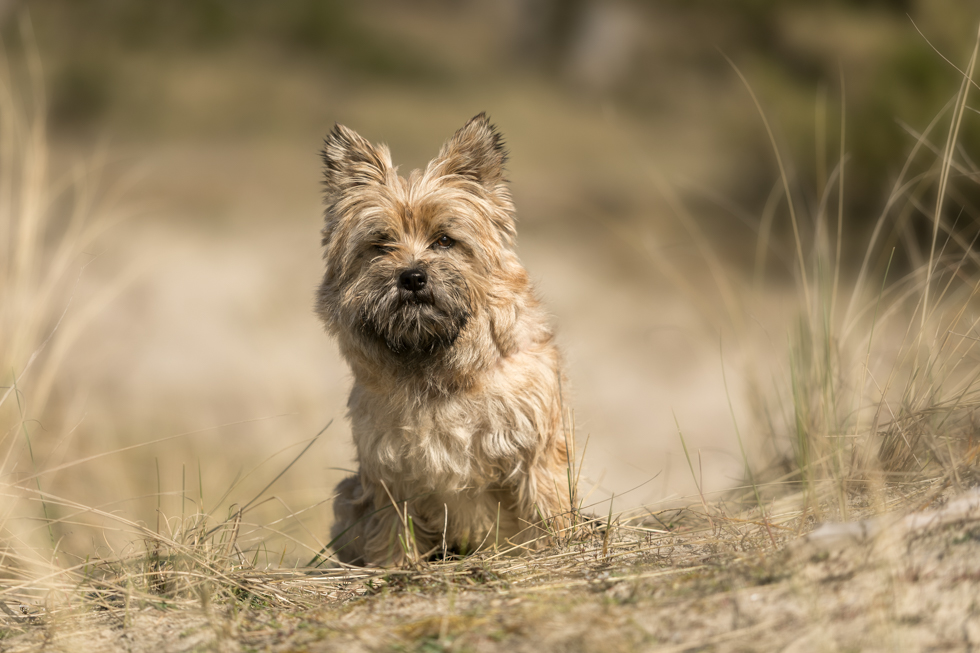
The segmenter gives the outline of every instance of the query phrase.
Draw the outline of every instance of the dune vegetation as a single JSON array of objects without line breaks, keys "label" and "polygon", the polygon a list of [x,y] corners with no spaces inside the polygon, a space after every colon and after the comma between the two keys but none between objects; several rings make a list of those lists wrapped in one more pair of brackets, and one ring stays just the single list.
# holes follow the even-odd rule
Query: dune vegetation
[{"label": "dune vegetation", "polygon": [[[348,464],[342,398],[346,382],[336,351],[290,352],[309,342],[327,341],[304,309],[318,272],[315,161],[269,143],[296,139],[305,143],[306,127],[280,125],[242,138],[259,120],[245,108],[211,153],[193,142],[216,125],[222,112],[205,108],[185,127],[149,111],[145,124],[123,126],[122,147],[79,135],[147,99],[128,86],[114,101],[110,83],[79,62],[56,59],[54,82],[45,61],[45,37],[26,12],[4,28],[16,32],[20,49],[5,58],[0,82],[0,651],[969,650],[980,644],[980,249],[976,160],[978,34],[967,52],[946,57],[929,49],[953,83],[928,118],[896,100],[902,135],[876,151],[883,129],[859,90],[853,113],[843,65],[836,88],[817,92],[814,163],[796,163],[799,115],[783,113],[800,98],[793,91],[770,103],[765,94],[785,73],[718,55],[725,69],[725,98],[754,126],[750,173],[729,173],[736,200],[758,207],[737,228],[719,218],[727,188],[714,196],[670,175],[671,161],[643,166],[642,140],[609,176],[623,178],[629,168],[655,197],[655,228],[645,222],[648,206],[631,197],[621,214],[580,227],[600,212],[607,195],[595,189],[595,214],[527,221],[528,259],[548,262],[549,233],[563,229],[589,248],[600,234],[616,245],[603,259],[670,289],[671,305],[687,306],[706,325],[699,349],[712,363],[721,394],[688,394],[726,416],[716,433],[692,437],[687,413],[663,411],[671,421],[657,432],[679,455],[670,463],[635,458],[648,478],[637,487],[607,481],[591,466],[604,434],[584,431],[569,408],[567,426],[574,459],[569,482],[578,484],[569,526],[548,533],[535,551],[497,541],[480,552],[450,559],[414,557],[403,569],[344,568],[330,557],[330,488]],[[445,94],[453,105],[418,121],[419,131],[487,96],[466,89],[446,91],[452,74],[432,52],[408,49],[411,56],[394,57],[391,42],[358,32],[357,12],[316,25],[304,6],[265,23],[260,15],[229,22],[219,3],[187,24],[170,15],[177,34],[208,54],[196,70],[177,70],[190,59],[161,45],[144,46],[111,73],[132,80],[157,49],[167,53],[155,76],[189,107],[197,91],[221,104],[208,79],[234,78],[253,91],[278,68],[243,70],[235,51],[252,21],[263,26],[264,56],[282,57],[277,39],[296,44],[295,67],[274,82],[284,98],[323,98],[297,90],[319,74],[310,58],[349,66],[368,81],[363,87],[338,74],[325,82],[324,98],[356,87],[344,111],[381,125],[378,97],[426,112],[421,96]],[[228,301],[229,323],[259,325],[247,340],[206,323],[205,348],[228,361],[265,347],[277,356],[211,376],[196,353],[159,361],[146,354],[173,341],[179,349],[203,305]],[[283,241],[269,237],[263,187],[243,160],[264,159],[283,211],[311,213]],[[215,215],[203,227],[193,209],[160,218],[159,199],[206,175],[209,193],[194,197]],[[535,177],[537,161],[515,157],[513,176],[570,196],[579,180]],[[540,92],[536,104],[558,111],[564,91],[535,91],[535,81],[515,80],[500,104]],[[140,311],[156,316],[154,302],[176,305],[188,321],[141,332]],[[622,140],[581,137],[590,157],[624,159]],[[151,134],[166,145],[150,173],[138,171],[140,147]],[[709,458],[711,443],[724,440],[734,459],[734,479]],[[627,134],[636,123],[661,127],[676,114],[647,118],[638,110],[615,123]],[[330,411],[320,411],[313,377],[332,374]],[[646,99],[613,89],[596,111],[610,113],[610,99],[635,107]],[[554,120],[584,128],[592,108],[570,108]],[[519,125],[514,143],[532,145],[538,113]],[[519,203],[548,208],[547,194],[516,191]],[[896,172],[875,167],[876,155],[901,152]],[[281,276],[269,278],[253,269],[264,254]],[[240,205],[216,205],[213,196],[241,190]],[[664,484],[656,501],[638,501],[648,484]],[[280,278],[309,278],[294,291],[279,290]],[[156,174],[174,159],[201,166]],[[311,206],[287,196],[310,185]],[[249,205],[257,214],[236,223],[236,210]],[[212,286],[201,270],[219,271],[221,284]],[[623,451],[646,451],[624,434]],[[582,168],[556,145],[555,159]],[[590,311],[560,310],[568,323]],[[312,110],[295,109],[318,130]],[[240,395],[221,386],[238,377]],[[412,552],[407,522],[400,542]],[[418,135],[397,136],[408,149]]]}]

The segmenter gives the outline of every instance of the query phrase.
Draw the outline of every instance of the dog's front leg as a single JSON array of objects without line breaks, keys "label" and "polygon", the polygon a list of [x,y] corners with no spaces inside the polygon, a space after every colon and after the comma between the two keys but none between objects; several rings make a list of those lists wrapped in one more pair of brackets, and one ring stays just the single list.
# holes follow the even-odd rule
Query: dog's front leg
[{"label": "dog's front leg", "polygon": [[370,566],[399,566],[426,556],[436,551],[442,542],[444,522],[441,515],[427,516],[411,501],[405,502],[395,500],[383,483],[374,481],[360,474],[346,478],[337,486],[334,504],[335,521],[331,530],[332,547],[342,563]]},{"label": "dog's front leg", "polygon": [[549,457],[543,457],[531,464],[528,473],[521,479],[516,493],[518,501],[521,531],[518,541],[530,544],[536,548],[550,542],[566,533],[572,510],[566,469],[563,467],[565,458],[562,450]]}]

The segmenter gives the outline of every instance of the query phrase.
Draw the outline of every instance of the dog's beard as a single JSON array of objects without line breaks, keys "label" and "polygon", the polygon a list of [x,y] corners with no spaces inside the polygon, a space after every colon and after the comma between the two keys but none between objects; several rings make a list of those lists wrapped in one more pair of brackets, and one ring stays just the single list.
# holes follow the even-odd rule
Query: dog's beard
[{"label": "dog's beard", "polygon": [[451,348],[468,322],[471,313],[462,276],[453,273],[450,279],[444,279],[439,282],[430,277],[430,282],[423,291],[415,293],[399,288],[396,282],[392,282],[361,295],[361,304],[358,308],[360,330],[364,336],[381,341],[394,354],[404,357],[432,356],[440,351]]}]

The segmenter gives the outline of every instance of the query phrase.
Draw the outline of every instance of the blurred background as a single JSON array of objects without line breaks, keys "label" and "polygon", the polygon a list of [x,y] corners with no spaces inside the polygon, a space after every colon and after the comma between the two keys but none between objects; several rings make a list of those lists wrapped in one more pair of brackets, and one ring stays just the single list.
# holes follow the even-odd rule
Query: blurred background
[{"label": "blurred background", "polygon": [[[22,385],[24,401],[11,442],[31,441],[34,471],[189,432],[42,476],[42,490],[161,528],[158,517],[250,500],[332,419],[330,428],[270,492],[278,498],[251,514],[289,559],[299,559],[326,542],[332,488],[353,464],[345,411],[349,372],[311,310],[321,270],[318,148],[335,121],[389,146],[403,173],[424,165],[469,117],[486,110],[507,139],[522,258],[552,314],[566,358],[580,452],[588,439],[582,485],[590,504],[616,495],[616,508],[688,503],[696,489],[677,431],[681,429],[703,490],[713,493],[741,484],[744,465],[734,430],[737,422],[755,464],[768,454],[757,435],[752,393],[763,391],[744,371],[761,358],[780,356],[796,306],[794,246],[770,138],[736,65],[766,112],[785,163],[803,232],[813,233],[827,201],[836,217],[842,101],[846,112],[844,274],[852,273],[915,139],[955,96],[973,46],[980,14],[974,0],[413,0],[327,0],[136,2],[121,0],[1,2],[5,92],[47,127],[48,207],[56,216],[83,207],[99,230],[64,270],[58,311],[66,320]],[[898,268],[918,265],[929,223],[912,212],[892,235]],[[728,304],[755,291],[750,323],[764,346],[745,348]],[[91,549],[92,533],[69,521],[58,528],[66,548]],[[973,225],[975,198],[957,190],[949,209]],[[977,144],[980,133],[974,111],[965,118],[962,142]],[[57,322],[52,318],[38,328],[41,341]],[[871,267],[883,271],[890,244]]]}]

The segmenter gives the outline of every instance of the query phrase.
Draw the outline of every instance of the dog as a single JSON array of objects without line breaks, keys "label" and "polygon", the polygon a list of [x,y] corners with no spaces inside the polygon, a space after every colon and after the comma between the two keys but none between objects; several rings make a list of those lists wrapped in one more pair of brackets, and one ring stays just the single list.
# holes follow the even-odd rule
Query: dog
[{"label": "dog", "polygon": [[482,112],[457,131],[425,169],[399,177],[385,145],[373,145],[352,130],[337,124],[325,139],[323,150],[325,219],[322,235],[326,270],[317,294],[316,310],[350,367],[354,381],[347,408],[356,452],[357,472],[337,485],[331,536],[336,557],[343,564],[396,567],[440,552],[462,554],[505,543],[533,549],[562,531],[570,521],[575,493],[568,465],[570,436],[563,427],[562,364],[546,315],[515,252],[515,211],[503,171],[507,155],[499,132]]}]

